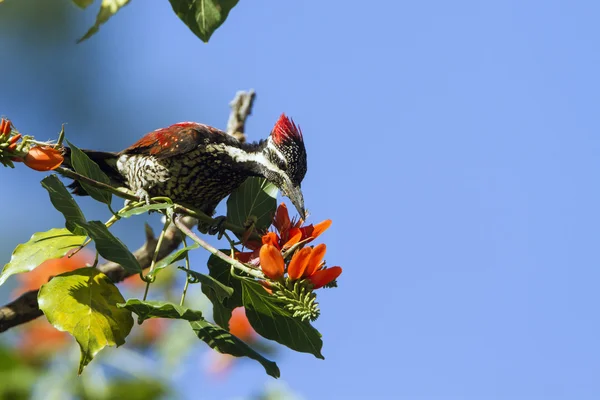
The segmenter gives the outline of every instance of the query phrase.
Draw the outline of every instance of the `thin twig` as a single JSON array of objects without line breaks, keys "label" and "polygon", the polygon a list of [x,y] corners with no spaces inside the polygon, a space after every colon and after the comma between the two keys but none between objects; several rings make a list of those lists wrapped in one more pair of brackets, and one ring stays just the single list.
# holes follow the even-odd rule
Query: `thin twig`
[{"label": "thin twig", "polygon": [[178,219],[181,217],[175,216],[173,219],[175,225],[187,236],[202,247],[217,257],[233,266],[233,267],[254,277],[260,279],[265,279],[265,276],[259,271],[243,264],[235,259],[228,256],[206,242],[195,234]]}]

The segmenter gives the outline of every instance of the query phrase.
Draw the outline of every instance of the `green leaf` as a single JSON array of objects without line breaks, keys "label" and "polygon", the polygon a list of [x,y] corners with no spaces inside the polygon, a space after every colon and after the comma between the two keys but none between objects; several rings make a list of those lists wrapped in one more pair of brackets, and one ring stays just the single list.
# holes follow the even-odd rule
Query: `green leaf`
[{"label": "green leaf", "polygon": [[82,236],[74,235],[63,227],[62,229],[52,229],[46,232],[40,232],[33,234],[29,241],[18,245],[13,252],[10,262],[6,264],[0,273],[0,286],[4,283],[8,277],[14,274],[31,271],[48,259],[54,259],[63,257],[70,251],[81,246],[86,241],[86,236]]},{"label": "green leaf", "polygon": [[280,378],[280,371],[276,363],[265,358],[231,333],[222,328],[203,320],[190,322],[190,324],[197,336],[215,350],[221,353],[228,354],[238,357],[246,356],[259,362],[264,367],[267,374],[275,378]]},{"label": "green leaf", "polygon": [[[207,263],[209,272],[209,276],[225,286],[233,289],[233,294],[227,298],[221,299],[212,286],[202,283],[201,288],[202,292],[209,298],[213,305],[213,319],[218,325],[229,330],[229,321],[231,317],[232,310],[242,305],[241,285],[239,280],[233,278],[231,274],[231,265],[215,256],[211,255]],[[221,252],[228,253],[228,249],[222,249]]]},{"label": "green leaf", "polygon": [[243,304],[246,310],[246,314],[251,325],[261,336],[275,341],[297,351],[309,353],[318,358],[325,359],[321,353],[322,343],[321,335],[310,323],[294,318],[290,312],[283,307],[283,303],[266,292],[264,288],[257,282],[247,279],[240,279],[243,291]]},{"label": "green leaf", "polygon": [[84,224],[86,221],[85,216],[75,201],[62,182],[58,179],[56,175],[50,175],[41,180],[42,186],[47,190],[50,196],[50,199],[55,209],[62,213],[65,218],[66,222],[65,226],[73,233],[77,235],[81,235],[85,233],[75,225],[80,224]]},{"label": "green leaf", "polygon": [[158,272],[172,264],[185,258],[187,253],[191,250],[198,248],[200,246],[195,243],[190,246],[186,247],[173,252],[161,260],[156,264],[154,269],[150,275],[155,277],[158,273]]},{"label": "green leaf", "polygon": [[121,308],[125,308],[139,316],[140,323],[147,319],[154,318],[158,318],[181,319],[191,321],[203,320],[202,312],[192,310],[169,302],[159,301],[144,301],[137,299],[128,299],[126,303],[117,305]]},{"label": "green leaf", "polygon": [[88,235],[94,241],[96,249],[100,255],[106,259],[119,264],[129,273],[140,273],[142,269],[134,255],[129,250],[119,239],[114,236],[102,222],[98,221],[91,221],[84,224],[78,224]]},{"label": "green leaf", "polygon": [[208,275],[203,274],[192,270],[188,270],[184,267],[178,267],[203,285],[205,285],[209,289],[213,291],[217,299],[221,302],[227,298],[232,296],[234,292],[234,289],[223,284],[214,278]]},{"label": "green leaf", "polygon": [[129,210],[119,213],[119,217],[126,218],[136,215],[143,214],[150,211],[163,210],[172,207],[172,205],[165,203],[159,203],[157,204],[151,204],[133,208]]},{"label": "green leaf", "polygon": [[238,2],[238,0],[170,0],[173,10],[177,15],[190,29],[193,33],[206,43],[214,32],[226,19],[230,11]]},{"label": "green leaf", "polygon": [[[101,170],[97,163],[92,160],[81,150],[67,140],[67,142],[71,150],[71,163],[74,170],[78,173],[93,180],[110,185],[110,180],[106,174]],[[83,181],[79,182],[85,191],[94,199],[110,206],[113,194],[103,189],[100,189]]]},{"label": "green leaf", "polygon": [[68,332],[78,341],[81,351],[81,356],[79,368],[79,374],[98,352],[106,346],[119,346],[123,344],[133,325],[133,319],[130,311],[118,308],[116,304],[124,302],[122,295],[108,277],[94,268],[82,268],[77,270],[69,272],[56,276],[40,288],[38,299],[39,306],[51,324],[59,330]]},{"label": "green leaf", "polygon": [[72,0],[77,6],[83,9],[84,9],[90,5],[95,1],[93,0]]},{"label": "green leaf", "polygon": [[130,0],[102,0],[101,7],[97,15],[95,24],[87,31],[85,35],[78,40],[77,43],[81,43],[83,41],[88,39],[96,33],[99,29],[101,25],[107,21],[123,7],[128,4]]},{"label": "green leaf", "polygon": [[256,218],[255,226],[257,231],[261,232],[266,230],[270,226],[277,207],[277,203],[276,199],[278,188],[262,178],[250,177],[230,195],[227,201],[227,220],[233,224],[244,227],[251,216]]}]

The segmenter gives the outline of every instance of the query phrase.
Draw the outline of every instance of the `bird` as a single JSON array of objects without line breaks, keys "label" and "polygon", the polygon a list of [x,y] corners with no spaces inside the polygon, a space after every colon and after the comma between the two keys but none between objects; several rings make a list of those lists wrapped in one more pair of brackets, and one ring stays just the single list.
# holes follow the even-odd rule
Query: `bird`
[{"label": "bird", "polygon": [[[194,122],[181,122],[150,132],[131,146],[119,152],[83,150],[109,178],[112,185],[129,189],[141,200],[148,201],[151,197],[164,196],[183,206],[201,211],[210,216],[214,214],[216,206],[251,176],[264,178],[278,188],[284,196],[289,198],[302,219],[306,218],[301,184],[307,171],[307,156],[302,132],[293,120],[282,114],[267,138],[254,143],[245,143],[214,127]],[[85,190],[77,180],[69,185],[75,195],[88,195]],[[72,170],[69,148],[65,148],[63,166]]]}]

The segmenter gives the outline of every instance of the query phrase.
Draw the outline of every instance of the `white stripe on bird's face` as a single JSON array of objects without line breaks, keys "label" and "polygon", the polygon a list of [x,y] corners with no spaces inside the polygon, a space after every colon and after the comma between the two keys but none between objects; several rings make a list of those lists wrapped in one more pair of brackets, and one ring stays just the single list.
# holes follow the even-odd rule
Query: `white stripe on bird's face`
[{"label": "white stripe on bird's face", "polygon": [[[208,153],[218,152],[222,154],[226,154],[236,162],[242,163],[245,162],[253,162],[261,165],[264,169],[280,176],[284,185],[279,188],[283,191],[285,196],[286,187],[295,187],[287,173],[267,158],[264,152],[248,152],[239,148],[225,144],[209,144],[204,147],[205,151],[210,152]],[[284,161],[283,155],[278,149],[278,157],[281,157]],[[270,142],[266,146],[271,150],[273,149],[269,146]]]}]

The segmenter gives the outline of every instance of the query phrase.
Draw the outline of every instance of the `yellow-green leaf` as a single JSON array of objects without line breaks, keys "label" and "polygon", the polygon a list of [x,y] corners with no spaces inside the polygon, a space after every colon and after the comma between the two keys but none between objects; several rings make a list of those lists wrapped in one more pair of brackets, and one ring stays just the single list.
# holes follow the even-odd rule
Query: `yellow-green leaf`
[{"label": "yellow-green leaf", "polygon": [[102,0],[101,7],[97,15],[95,24],[86,32],[86,34],[77,41],[79,43],[89,38],[95,34],[99,30],[100,26],[107,21],[123,7],[128,4],[130,0]]},{"label": "yellow-green leaf", "polygon": [[130,311],[117,307],[117,303],[123,303],[124,299],[117,288],[108,277],[94,268],[83,268],[56,276],[40,288],[38,299],[39,306],[51,324],[59,330],[69,332],[77,341],[81,350],[81,357],[79,367],[79,374],[98,352],[107,346],[119,346],[123,344],[133,325],[133,319]]},{"label": "yellow-green leaf", "polygon": [[61,229],[52,229],[46,232],[40,232],[33,234],[31,238],[28,242],[18,245],[13,252],[10,262],[6,264],[0,273],[0,285],[2,285],[8,277],[14,274],[32,271],[43,262],[50,259],[61,258],[70,251],[80,246],[84,243],[86,236],[80,236],[72,234],[69,230],[63,228]]}]

